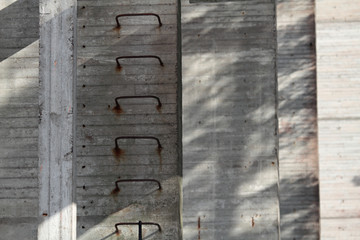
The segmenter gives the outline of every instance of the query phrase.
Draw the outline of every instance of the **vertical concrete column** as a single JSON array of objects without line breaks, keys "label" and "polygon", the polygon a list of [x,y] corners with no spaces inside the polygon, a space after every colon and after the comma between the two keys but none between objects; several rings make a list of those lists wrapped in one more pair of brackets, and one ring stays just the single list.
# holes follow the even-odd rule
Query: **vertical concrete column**
[{"label": "vertical concrete column", "polygon": [[278,111],[279,121],[279,158],[281,231],[281,239],[319,239],[319,203],[318,180],[317,117],[316,99],[315,36],[314,10],[315,6],[314,0],[298,1],[282,0],[277,2],[277,70],[279,95],[278,99],[279,103]]},{"label": "vertical concrete column", "polygon": [[39,184],[40,192],[39,215],[41,220],[38,230],[38,240],[53,239],[75,239],[75,213],[73,180],[74,170],[73,166],[74,160],[73,142],[74,136],[74,76],[75,71],[74,58],[75,7],[76,1],[71,0],[61,1],[50,1],[42,0],[40,4],[40,88],[39,136]]},{"label": "vertical concrete column", "polygon": [[360,60],[360,3],[356,0],[335,0],[331,1],[317,0],[316,5],[317,88],[318,104],[319,151],[320,209],[321,239],[344,239],[351,240],[360,239],[360,207],[359,203],[360,197],[360,153],[359,149],[360,143]]},{"label": "vertical concrete column", "polygon": [[182,65],[183,85],[182,89],[183,109],[183,223],[184,239],[230,240],[247,239],[279,239],[279,221],[277,141],[277,130],[276,101],[277,95],[275,58],[276,54],[275,1],[194,1],[182,0]]}]

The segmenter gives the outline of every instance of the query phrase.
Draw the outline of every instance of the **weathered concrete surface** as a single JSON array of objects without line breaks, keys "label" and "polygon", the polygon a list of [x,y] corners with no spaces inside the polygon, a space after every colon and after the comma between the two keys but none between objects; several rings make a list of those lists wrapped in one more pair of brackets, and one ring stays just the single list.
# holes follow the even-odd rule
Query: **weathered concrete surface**
[{"label": "weathered concrete surface", "polygon": [[278,45],[277,58],[279,101],[279,155],[280,189],[281,239],[319,239],[319,203],[318,178],[317,123],[316,88],[315,49],[315,28],[314,15],[315,5],[314,0],[297,1],[291,0],[277,0],[277,41]]},{"label": "weathered concrete surface", "polygon": [[[76,192],[78,208],[77,235],[79,239],[137,239],[137,226],[122,227],[120,235],[116,235],[114,225],[119,222],[158,222],[162,228],[161,234],[152,226],[143,226],[143,236],[147,239],[181,239],[180,220],[180,202],[178,141],[177,102],[178,69],[177,34],[178,5],[176,0],[127,0],[123,1],[81,0],[78,4],[78,43],[77,99],[78,105],[76,132],[77,164],[77,188]],[[154,140],[119,140],[119,147],[123,150],[114,155],[115,138],[123,135],[148,136],[158,137],[163,148],[160,153]],[[159,180],[163,186],[160,192],[153,183],[120,183],[120,192],[113,192],[117,179],[138,179],[147,178]],[[149,12],[160,15],[163,25],[159,29],[157,19],[153,16],[129,17],[120,18],[121,28],[116,30],[115,16],[119,14]],[[122,111],[114,111],[116,96],[141,96],[143,95],[154,95],[160,98],[163,107],[157,110],[157,102],[153,99],[127,99],[119,100]],[[117,70],[116,57],[127,55],[158,55],[164,62],[163,68],[156,59],[142,59],[120,60],[122,68]]]},{"label": "weathered concrete surface", "polygon": [[183,130],[183,239],[212,239],[216,240],[247,239],[279,239],[279,215],[278,182],[276,96],[276,73],[275,60],[276,54],[275,1],[251,1],[189,4],[189,0],[182,0],[182,22]]},{"label": "weathered concrete surface", "polygon": [[32,240],[36,239],[37,231],[38,185],[38,156],[37,152],[38,132],[38,83],[39,49],[38,45],[39,33],[39,15],[38,0],[1,0],[0,5],[0,124],[0,239],[27,239]]},{"label": "weathered concrete surface", "polygon": [[360,79],[359,75],[360,69],[360,5],[358,0],[333,0],[329,1],[316,0],[317,70],[318,108],[319,146],[321,217],[321,239],[360,239],[360,181],[359,142],[360,130]]},{"label": "weathered concrete surface", "polygon": [[40,223],[38,229],[38,240],[53,239],[75,239],[76,222],[76,209],[74,195],[75,190],[74,181],[75,164],[73,147],[74,131],[74,92],[75,62],[74,58],[75,50],[74,45],[76,41],[74,38],[76,17],[76,1],[71,0],[59,1],[40,0],[40,70],[39,113],[39,181],[40,194],[39,213]]}]

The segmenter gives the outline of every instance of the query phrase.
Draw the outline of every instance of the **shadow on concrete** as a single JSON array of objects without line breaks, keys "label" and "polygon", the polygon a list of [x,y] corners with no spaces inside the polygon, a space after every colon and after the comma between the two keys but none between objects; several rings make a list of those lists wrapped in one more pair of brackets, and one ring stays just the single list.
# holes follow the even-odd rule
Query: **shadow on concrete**
[{"label": "shadow on concrete", "polygon": [[[314,0],[303,5],[299,3],[295,5],[286,0],[278,2],[279,25],[278,30],[278,57],[279,109],[280,175],[280,199],[281,231],[282,239],[320,239],[319,214],[319,192],[318,169],[317,106],[316,70],[315,31]],[[303,9],[297,13],[297,8]]]},{"label": "shadow on concrete", "polygon": [[[279,183],[281,239],[319,239],[319,206],[317,142],[316,81],[315,65],[314,15],[302,18],[297,22],[291,22],[277,33],[283,48],[288,49],[288,54],[278,56],[278,77],[291,80],[279,83],[279,105],[278,109],[280,130],[279,135],[280,173],[281,177]],[[196,159],[199,163],[192,169],[200,168],[206,165],[206,161],[217,161],[213,176],[207,175],[209,179],[218,177],[220,182],[230,182],[226,185],[212,186],[203,189],[199,199],[205,199],[226,189],[230,192],[243,188],[246,193],[247,186],[260,180],[256,173],[265,172],[273,166],[264,164],[261,159],[265,159],[263,153],[257,152],[250,157],[244,155],[253,146],[275,146],[274,142],[267,138],[265,131],[271,131],[273,118],[256,119],[253,114],[268,108],[267,101],[273,100],[267,95],[273,87],[260,82],[256,85],[255,78],[242,78],[242,72],[250,72],[268,68],[274,66],[259,64],[255,51],[254,56],[243,61],[252,64],[245,66],[238,63],[230,63],[214,67],[214,79],[220,80],[212,85],[204,84],[201,90],[207,96],[199,96],[194,102],[194,106],[186,106],[187,111],[184,124],[189,127],[184,131],[184,139],[189,139],[186,148],[198,142],[208,142],[211,137],[224,152],[210,149],[202,150],[202,158]],[[198,53],[216,53],[218,45],[220,49],[226,42],[214,38],[214,36],[227,36],[231,42],[231,35],[247,34],[250,39],[253,31],[264,32],[270,30],[271,26],[260,27],[261,23],[254,27],[245,28],[238,32],[216,28],[217,22],[211,26],[210,19],[223,9],[222,5],[214,5],[210,11],[198,12],[194,11],[195,17],[190,20],[194,25],[203,23],[204,28],[196,34],[192,29],[185,33],[183,40],[183,56],[196,56],[195,46],[199,46]],[[239,198],[225,199],[207,206],[214,209],[216,218],[220,220],[225,218],[236,219],[242,218],[245,214],[235,213],[221,207],[221,203],[226,205],[231,201],[236,201],[239,207],[248,205],[251,210],[252,203],[256,206],[261,200],[266,207],[269,194],[276,191],[278,185],[274,184],[253,194]],[[239,228],[236,224],[224,226],[219,224],[215,229],[229,229],[228,233],[221,231],[222,235],[214,233],[215,239],[252,239],[256,236],[257,226],[266,231],[267,227],[258,225],[255,218],[255,227],[249,231],[239,231],[239,235],[235,235],[229,230]],[[217,121],[207,121],[204,117],[211,108],[213,100],[217,99],[221,102],[223,97],[223,101],[215,114],[223,114],[223,117],[234,116],[236,111],[243,115],[242,121],[231,122],[219,117]],[[231,97],[243,93],[244,89],[250,91],[252,95],[264,101],[257,101],[249,96],[244,96],[233,111],[226,112],[226,108],[231,109],[223,96]],[[253,44],[246,40],[238,41],[238,46],[245,45],[252,50],[261,40],[264,51],[271,49],[274,45],[271,39],[253,39]],[[206,81],[207,71],[205,67],[203,72],[196,68],[196,73],[199,77],[190,84],[184,84],[184,92],[195,87]],[[222,77],[229,73],[238,74],[238,78],[234,81],[227,81]],[[246,166],[248,171],[239,172],[228,170],[231,164],[234,169]],[[192,220],[193,229],[196,229],[198,215],[204,218],[200,212]],[[225,134],[214,133],[212,137],[208,132],[214,127]],[[207,181],[200,176],[194,176],[191,181],[196,182]],[[239,134],[238,140],[234,142],[227,140],[226,135],[233,137]],[[239,177],[238,182],[234,181],[234,174],[246,174],[246,178]],[[229,163],[227,157],[239,156],[236,161]],[[188,157],[193,158],[191,153],[184,152],[184,160]],[[212,43],[207,46],[203,39],[212,39]],[[213,59],[209,59],[201,64],[212,64]],[[311,34],[311,38],[297,36],[303,32],[305,36]],[[295,55],[299,50],[303,49],[304,55]],[[251,225],[252,219],[248,217],[244,221]],[[298,166],[299,172],[292,172],[294,166]],[[264,76],[264,80],[272,81],[269,76]],[[262,210],[253,210],[254,216]],[[198,103],[203,104],[203,108],[199,110]],[[214,221],[203,224],[216,225]],[[285,122],[281,123],[282,117],[287,118]],[[193,4],[194,9],[201,4]],[[199,206],[209,202],[199,202]],[[194,230],[193,239],[197,237]],[[221,129],[220,125],[228,125]],[[196,137],[190,139],[191,134]],[[255,135],[260,136],[254,140]],[[193,124],[189,124],[190,118]],[[206,240],[206,229],[204,235]]]},{"label": "shadow on concrete", "polygon": [[39,39],[39,8],[38,1],[30,0],[18,0],[6,7],[0,10],[0,20],[1,24],[0,33],[0,62],[4,60],[33,43]]},{"label": "shadow on concrete", "polygon": [[357,176],[353,178],[352,181],[356,186],[360,186],[360,176]]},{"label": "shadow on concrete", "polygon": [[[281,202],[285,204],[281,206],[281,213],[282,231],[287,232],[287,236],[301,236],[295,239],[309,239],[317,234],[318,229],[312,224],[318,222],[318,180],[316,175],[309,174],[304,176],[283,179],[279,182]],[[0,11],[0,21],[8,26],[1,29],[0,40],[5,48],[0,48],[0,60],[3,61],[40,38],[38,25],[39,19],[37,1],[19,0]],[[274,141],[265,139],[260,129],[254,132],[248,131],[248,135],[242,138],[237,142],[222,142],[218,139],[225,137],[215,134],[213,139],[219,147],[232,145],[232,151],[228,151],[229,157],[233,154],[239,156],[239,161],[228,163],[223,163],[223,156],[219,159],[217,153],[207,149],[210,158],[214,156],[218,167],[215,174],[222,175],[224,179],[231,178],[240,172],[227,172],[223,169],[228,169],[230,163],[234,169],[246,166],[247,170],[243,170],[249,177],[245,178],[239,178],[239,182],[233,183],[227,186],[229,191],[236,191],[257,180],[256,172],[260,170],[265,171],[273,165],[263,165],[257,160],[262,157],[260,152],[254,155],[250,161],[241,155],[262,138],[262,145],[274,145]],[[222,95],[236,94],[240,88],[249,87],[246,81],[251,81],[251,79],[241,79],[234,82],[222,82],[223,86],[214,88],[210,86],[204,87],[203,92],[207,94],[206,98],[200,99],[204,105],[203,112],[199,112],[196,106],[190,111],[194,124],[192,129],[188,129],[189,133],[198,130],[200,125],[204,129],[214,127],[214,122],[207,122],[202,119],[204,113],[210,109],[205,108],[214,99]],[[288,99],[283,105],[280,104],[279,111],[301,111],[301,109],[309,109],[310,114],[317,114],[312,110],[316,109],[316,89],[312,86],[305,91],[302,86],[290,84],[279,92],[280,97],[284,91],[297,93],[295,98]],[[271,126],[273,119],[265,119],[260,123],[252,117],[252,113],[264,107],[264,102],[250,106],[250,112],[241,110],[244,117],[242,122],[229,122],[224,135],[237,134],[232,126],[244,125],[242,130],[246,131],[247,126],[259,126],[257,127]],[[236,203],[240,206],[256,201],[262,201],[266,204],[268,194],[274,192],[278,185],[272,185],[260,190],[255,194],[244,197]],[[317,137],[316,133],[293,129],[291,132],[283,132],[279,134],[280,139],[290,134],[294,137],[305,137],[302,151],[306,151]],[[0,223],[11,224],[6,234],[6,239],[18,239],[17,224],[21,223],[21,219],[12,225],[10,220],[2,219]],[[229,71],[251,71],[251,69],[243,69],[236,64],[228,64],[216,73],[216,77],[220,78]],[[32,218],[28,218],[26,224],[31,224],[30,230],[22,237],[28,239],[36,239],[36,232],[37,222]],[[249,231],[236,236],[230,233],[217,239],[253,239],[253,232]],[[220,218],[225,214],[230,214],[235,219],[239,217],[234,213],[226,212],[218,206],[214,205],[215,215]],[[292,75],[297,70],[284,68],[279,71],[280,76]],[[295,147],[289,142],[280,146],[280,153],[286,149],[290,151]],[[266,87],[260,89],[253,85],[255,92],[259,93],[261,97],[266,97]],[[214,29],[208,27],[200,34],[206,39]],[[205,141],[209,136],[200,133],[193,141]],[[244,96],[243,102],[239,102],[238,108],[243,104],[252,104],[246,102],[253,96]],[[290,26],[278,34],[285,34],[292,32],[294,26]],[[311,128],[316,124],[316,120],[307,123],[304,129]],[[195,42],[184,39],[184,51],[187,47]],[[290,203],[301,203],[301,209],[294,209]],[[254,60],[254,70],[273,66],[256,65]],[[18,26],[13,26],[12,24],[21,22],[20,15],[27,18]],[[302,46],[309,43],[300,41],[292,47]],[[299,102],[309,96],[310,100],[299,106]],[[205,191],[201,197],[206,200],[210,192]],[[354,178],[353,183],[360,185],[360,178]],[[287,216],[293,215],[296,211],[296,218],[287,219]],[[217,185],[214,189],[222,189],[224,185]],[[264,42],[264,46],[275,44],[270,42]],[[113,233],[102,239],[115,237]],[[199,18],[195,21],[205,21],[207,18]],[[260,133],[256,139],[251,138],[256,133]],[[199,159],[199,167],[205,160]],[[194,229],[197,224],[197,219],[194,219]],[[232,113],[224,111],[223,116]],[[250,226],[252,219],[246,219]],[[266,31],[268,27],[264,27],[260,31]],[[314,73],[310,73],[308,77],[312,78]],[[306,159],[306,152],[301,156]],[[212,12],[219,11],[215,7]],[[229,33],[225,31],[219,35]],[[235,224],[229,228],[236,228]],[[258,224],[255,220],[255,229]],[[25,87],[22,92],[27,92]],[[152,239],[157,239],[155,234]],[[309,24],[313,21],[309,18]],[[20,37],[18,41],[13,39]],[[37,169],[37,165],[31,166]],[[212,14],[208,12],[203,15]],[[248,28],[248,32],[253,31]],[[300,67],[304,64],[300,62]],[[31,191],[36,191],[34,187]]]},{"label": "shadow on concrete", "polygon": [[39,9],[38,0],[18,0],[14,1],[0,1],[0,118],[1,145],[0,150],[0,168],[1,172],[0,187],[1,196],[0,225],[1,239],[26,239],[33,240],[37,239],[38,213],[38,175],[37,135],[38,93],[38,51],[37,42],[39,38]]}]

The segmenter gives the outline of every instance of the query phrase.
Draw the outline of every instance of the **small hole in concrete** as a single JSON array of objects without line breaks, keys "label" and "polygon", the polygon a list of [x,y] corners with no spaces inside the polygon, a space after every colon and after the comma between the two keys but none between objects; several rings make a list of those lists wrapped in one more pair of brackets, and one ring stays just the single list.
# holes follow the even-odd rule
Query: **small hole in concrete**
[{"label": "small hole in concrete", "polygon": [[85,84],[81,86],[83,87],[83,88],[87,86]]},{"label": "small hole in concrete", "polygon": [[83,170],[86,166],[82,166]]},{"label": "small hole in concrete", "polygon": [[86,65],[83,65],[83,68],[86,68]]},{"label": "small hole in concrete", "polygon": [[84,128],[87,126],[83,125],[81,126]]},{"label": "small hole in concrete", "polygon": [[81,47],[86,48],[86,46],[84,45]]},{"label": "small hole in concrete", "polygon": [[87,107],[85,106],[87,105],[83,104],[83,108]]},{"label": "small hole in concrete", "polygon": [[87,146],[83,145],[82,144],[82,148],[85,148]]},{"label": "small hole in concrete", "polygon": [[85,24],[84,26],[83,24],[83,28],[86,28]]}]

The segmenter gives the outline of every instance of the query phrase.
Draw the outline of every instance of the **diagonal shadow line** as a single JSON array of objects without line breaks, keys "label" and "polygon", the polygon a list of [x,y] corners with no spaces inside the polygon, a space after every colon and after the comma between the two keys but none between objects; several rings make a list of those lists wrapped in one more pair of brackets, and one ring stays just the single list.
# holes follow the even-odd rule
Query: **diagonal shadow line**
[{"label": "diagonal shadow line", "polygon": [[[27,0],[18,0],[6,7],[0,11],[0,21],[2,26],[0,29],[0,62],[1,62],[21,50],[25,48],[39,39],[39,9],[37,1]],[[22,20],[25,18],[25,21]]]}]

